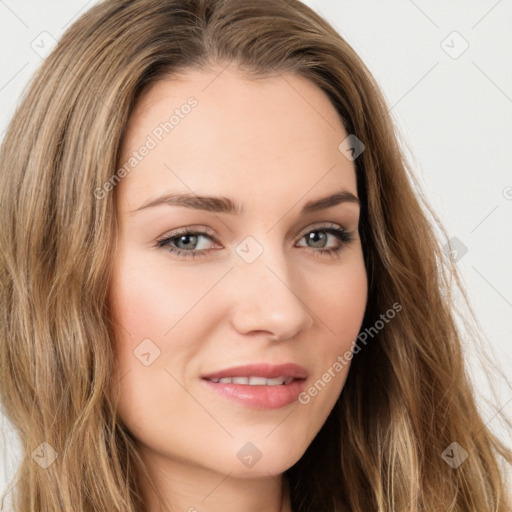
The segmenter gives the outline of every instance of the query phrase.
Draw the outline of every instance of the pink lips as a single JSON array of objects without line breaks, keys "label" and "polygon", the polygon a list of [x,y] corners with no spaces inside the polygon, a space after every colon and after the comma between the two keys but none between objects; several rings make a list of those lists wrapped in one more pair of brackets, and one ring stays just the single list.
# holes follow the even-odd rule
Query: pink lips
[{"label": "pink lips", "polygon": [[[274,409],[286,406],[297,400],[298,396],[303,389],[305,380],[308,376],[306,369],[296,364],[288,363],[279,365],[261,364],[254,364],[230,368],[201,376],[203,380],[209,388],[226,397],[251,408],[260,409]],[[286,384],[270,385],[258,385],[227,383],[214,382],[210,379],[218,380],[229,377],[263,377],[269,379],[280,377],[286,377]]]},{"label": "pink lips", "polygon": [[298,379],[303,379],[307,377],[307,371],[302,367],[298,365],[290,363],[285,364],[276,365],[264,364],[253,364],[235,367],[230,368],[202,376],[203,378],[208,379],[243,376],[259,376],[267,378],[274,378],[282,376],[287,377],[292,377]]}]

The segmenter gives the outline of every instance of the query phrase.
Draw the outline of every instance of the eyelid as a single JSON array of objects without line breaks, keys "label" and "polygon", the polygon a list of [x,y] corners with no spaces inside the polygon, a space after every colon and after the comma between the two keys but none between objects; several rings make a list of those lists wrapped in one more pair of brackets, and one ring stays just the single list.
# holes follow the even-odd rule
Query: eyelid
[{"label": "eyelid", "polygon": [[310,232],[316,230],[320,230],[329,228],[333,228],[338,230],[341,229],[346,233],[350,232],[341,224],[337,224],[332,222],[327,221],[323,222],[322,221],[311,224],[300,233],[299,238],[300,239],[305,235]]},{"label": "eyelid", "polygon": [[193,226],[188,226],[180,228],[177,228],[159,237],[158,239],[165,239],[179,236],[185,234],[196,234],[194,233],[206,234],[211,237],[215,239],[215,233],[212,229],[205,226],[197,225],[191,225]]},{"label": "eyelid", "polygon": [[[217,242],[215,232],[210,228],[206,226],[196,225],[191,225],[173,230],[168,233],[158,237],[157,242],[163,240],[176,237],[185,234],[206,234]],[[334,223],[329,221],[318,221],[303,229],[298,236],[298,240],[302,239],[308,233],[316,229],[320,230],[321,229],[333,228],[338,230],[341,228],[345,233],[349,234],[350,232],[341,224]]]}]

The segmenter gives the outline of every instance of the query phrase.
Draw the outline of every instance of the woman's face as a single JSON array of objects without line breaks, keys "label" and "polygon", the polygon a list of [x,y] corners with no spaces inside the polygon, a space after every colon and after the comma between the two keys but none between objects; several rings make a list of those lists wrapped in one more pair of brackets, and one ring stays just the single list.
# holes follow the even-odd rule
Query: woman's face
[{"label": "woman's face", "polygon": [[[189,467],[246,477],[281,474],[300,458],[327,418],[342,390],[349,368],[345,352],[350,351],[360,329],[367,300],[367,280],[358,229],[359,211],[354,163],[338,148],[348,135],[326,95],[308,80],[290,73],[253,82],[226,68],[209,72],[189,71],[176,79],[155,83],[141,95],[128,125],[119,166],[125,166],[125,175],[115,188],[120,229],[109,296],[116,327],[117,374],[120,418],[137,440],[144,458],[160,468]],[[319,201],[339,193],[336,200]]]}]

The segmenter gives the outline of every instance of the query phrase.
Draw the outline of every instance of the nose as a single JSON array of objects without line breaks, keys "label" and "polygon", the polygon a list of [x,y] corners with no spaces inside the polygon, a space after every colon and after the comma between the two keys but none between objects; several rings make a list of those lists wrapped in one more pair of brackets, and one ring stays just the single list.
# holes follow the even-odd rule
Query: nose
[{"label": "nose", "polygon": [[232,311],[232,325],[240,334],[259,333],[263,332],[271,339],[275,341],[289,339],[310,328],[313,323],[313,313],[308,304],[308,291],[301,286],[300,275],[289,266],[293,264],[281,255],[275,256],[276,251],[265,249],[257,260],[249,264],[244,261],[238,261],[230,276],[230,281],[234,291],[236,304]]}]

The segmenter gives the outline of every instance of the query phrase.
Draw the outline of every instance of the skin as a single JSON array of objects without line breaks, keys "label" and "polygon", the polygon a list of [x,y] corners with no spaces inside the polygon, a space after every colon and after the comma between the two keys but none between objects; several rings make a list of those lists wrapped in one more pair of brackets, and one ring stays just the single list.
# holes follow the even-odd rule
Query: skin
[{"label": "skin", "polygon": [[[294,362],[305,367],[308,373],[307,388],[319,379],[344,352],[351,349],[360,329],[367,300],[367,279],[358,231],[359,204],[346,202],[306,215],[299,215],[303,204],[343,189],[357,196],[355,167],[337,148],[348,135],[327,96],[309,80],[291,73],[255,81],[243,77],[236,69],[218,67],[208,71],[189,70],[176,78],[155,83],[142,94],[130,119],[119,162],[123,165],[159,124],[193,95],[199,103],[115,188],[119,228],[109,295],[116,332],[117,367],[115,377],[120,419],[135,438],[142,457],[150,469],[151,480],[140,477],[148,512],[170,510],[290,512],[289,495],[281,477],[303,454],[324,423],[341,392],[350,367],[346,365],[306,406],[297,401],[279,409],[259,410],[236,403],[211,391],[199,377],[206,373],[253,362]],[[244,215],[208,212],[180,206],[161,205],[136,211],[141,205],[168,192],[226,196],[244,205]],[[189,240],[175,239],[174,248],[205,253],[192,259],[170,253],[168,247],[156,247],[156,241],[182,227],[209,228],[213,234]],[[250,265],[235,250],[250,235],[262,246],[262,254]],[[146,367],[133,353],[145,338],[159,348],[160,355]],[[236,453],[249,441],[261,451],[261,459],[250,468],[241,463]],[[321,229],[330,225],[340,226],[354,235],[348,245]],[[319,249],[343,245],[338,257],[318,253]],[[325,238],[315,244],[304,235],[313,231]],[[160,492],[164,503],[159,502],[154,488]]]}]

